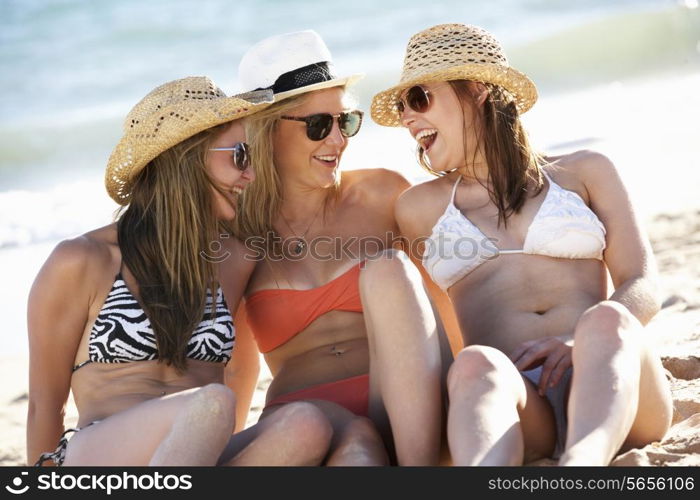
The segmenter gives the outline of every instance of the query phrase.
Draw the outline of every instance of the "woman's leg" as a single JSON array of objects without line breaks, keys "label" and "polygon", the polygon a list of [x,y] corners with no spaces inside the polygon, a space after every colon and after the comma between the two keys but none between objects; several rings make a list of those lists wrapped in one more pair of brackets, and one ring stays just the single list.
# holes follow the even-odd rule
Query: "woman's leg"
[{"label": "woman's leg", "polygon": [[[325,400],[306,400],[269,407],[264,410],[258,424],[234,436],[224,455],[233,456],[232,447],[240,447],[250,441],[255,429],[270,425],[295,406],[313,410],[313,418],[322,420],[314,424],[308,417],[304,418],[304,424],[312,427],[308,429],[300,429],[291,437],[288,432],[289,424],[284,431],[287,439],[296,439],[299,441],[290,447],[297,450],[301,449],[308,453],[310,445],[308,435],[321,425],[327,427],[327,438],[324,446],[315,457],[314,463],[300,463],[296,465],[318,465],[323,462],[330,466],[372,466],[387,465],[388,459],[382,438],[370,420],[356,415],[340,405]],[[272,451],[277,448],[272,446]],[[277,426],[282,430],[283,426]],[[239,464],[228,462],[234,465]]]},{"label": "woman's leg", "polygon": [[228,444],[219,458],[219,464],[233,466],[261,465],[280,466],[284,465],[297,466],[311,466],[320,465],[327,454],[333,433],[331,425],[321,410],[311,403],[301,401],[278,406],[264,412],[258,423],[230,437]]},{"label": "woman's leg", "polygon": [[315,406],[304,403],[291,403],[269,419],[233,436],[235,413],[235,400],[229,388],[219,384],[211,384],[204,387],[184,391],[167,397],[151,400],[107,418],[78,432],[69,442],[64,465],[213,465],[224,462],[228,465],[318,465],[326,455],[332,434],[331,428],[324,416]]},{"label": "woman's leg", "polygon": [[215,464],[232,431],[235,417],[235,398],[228,388],[220,384],[210,384],[203,387],[183,391],[179,393],[145,402],[111,416],[76,433],[68,443],[64,465],[108,466],[113,465],[211,465]]},{"label": "woman's leg", "polygon": [[331,452],[326,462],[327,466],[384,466],[389,464],[387,452],[383,441],[378,431],[371,420],[367,418],[356,416],[347,421],[345,425],[341,426],[335,434],[331,448]]},{"label": "woman's leg", "polygon": [[440,383],[441,364],[436,322],[429,300],[423,289],[420,273],[402,251],[387,251],[381,257],[368,261],[360,276],[360,290],[368,336],[370,352],[370,415],[376,423],[381,420],[384,407],[390,422],[397,460],[400,465],[434,465],[438,463],[442,422]]},{"label": "woman's leg", "polygon": [[509,359],[498,350],[483,346],[469,346],[459,353],[451,367],[448,376],[449,405],[447,431],[450,450],[454,465],[520,465],[524,462],[550,455],[554,447],[556,429],[551,408],[546,400],[538,395],[534,385],[523,378]]},{"label": "woman's leg", "polygon": [[325,464],[329,466],[379,466],[388,465],[389,461],[385,445],[378,431],[370,419],[356,415],[340,405],[326,401],[315,400],[311,401],[320,408],[333,427],[333,437],[328,455]]},{"label": "woman's leg", "polygon": [[560,465],[607,465],[628,438],[630,444],[642,445],[663,437],[670,424],[672,413],[670,392],[659,360],[654,358],[643,342],[644,328],[628,310],[616,302],[605,301],[587,310],[579,320],[574,335],[573,359],[574,373],[568,408],[568,429],[566,449],[560,460]]}]

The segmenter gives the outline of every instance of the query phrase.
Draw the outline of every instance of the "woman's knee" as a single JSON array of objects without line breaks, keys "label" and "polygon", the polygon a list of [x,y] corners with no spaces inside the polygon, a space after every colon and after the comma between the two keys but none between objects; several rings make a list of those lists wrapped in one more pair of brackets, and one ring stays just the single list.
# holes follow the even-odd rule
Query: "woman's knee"
[{"label": "woman's knee", "polygon": [[519,380],[520,376],[511,361],[499,350],[485,346],[469,346],[458,353],[449,370],[447,378],[449,395],[451,399],[464,390],[480,385],[488,384],[494,388],[503,387],[512,387],[515,379]]},{"label": "woman's knee", "polygon": [[403,251],[392,249],[386,249],[377,256],[364,262],[363,270],[360,276],[360,290],[373,290],[378,286],[391,284],[402,281],[407,282],[417,278],[420,283],[420,275],[417,269]]},{"label": "woman's knee", "polygon": [[277,424],[284,427],[285,433],[290,440],[297,440],[310,452],[316,451],[322,458],[328,450],[333,434],[333,429],[328,419],[320,409],[311,403],[299,401],[286,404],[274,413],[271,417],[277,420]]},{"label": "woman's knee", "polygon": [[374,445],[383,443],[380,435],[374,424],[369,418],[363,417],[356,417],[347,423],[343,433],[342,441],[344,442],[360,446],[368,445]]},{"label": "woman's knee", "polygon": [[574,334],[575,341],[591,341],[603,346],[620,347],[638,340],[639,332],[642,326],[626,307],[616,301],[603,301],[587,309],[578,320]]},{"label": "woman's knee", "polygon": [[197,421],[204,422],[208,425],[215,421],[220,422],[224,425],[232,425],[235,417],[235,411],[236,399],[234,393],[225,385],[216,383],[212,383],[195,390],[188,402],[186,410],[190,414],[196,415]]},{"label": "woman's knee", "polygon": [[388,464],[388,459],[384,442],[375,425],[369,418],[361,417],[355,417],[347,423],[343,429],[336,446],[335,454],[341,454],[347,459],[348,456],[364,457],[372,457],[374,465]]}]

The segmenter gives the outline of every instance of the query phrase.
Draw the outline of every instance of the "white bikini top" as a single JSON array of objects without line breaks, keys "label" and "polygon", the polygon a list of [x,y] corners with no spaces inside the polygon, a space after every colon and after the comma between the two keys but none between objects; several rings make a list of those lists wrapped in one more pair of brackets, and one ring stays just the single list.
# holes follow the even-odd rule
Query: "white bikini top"
[{"label": "white bikini top", "polygon": [[426,242],[422,263],[434,282],[445,291],[484,262],[503,254],[529,254],[572,259],[601,259],[605,245],[605,228],[598,218],[577,193],[563,189],[544,173],[549,185],[546,195],[526,233],[523,250],[501,250],[474,225],[454,204],[455,195],[461,176],[454,185],[451,197],[445,211],[433,227],[430,237]]}]

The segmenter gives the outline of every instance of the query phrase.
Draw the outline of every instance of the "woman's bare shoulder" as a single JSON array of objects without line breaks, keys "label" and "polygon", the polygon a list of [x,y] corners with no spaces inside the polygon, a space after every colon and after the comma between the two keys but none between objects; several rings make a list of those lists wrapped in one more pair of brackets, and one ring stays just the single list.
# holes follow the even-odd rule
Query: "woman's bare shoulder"
[{"label": "woman's bare shoulder", "polygon": [[615,167],[612,161],[606,156],[600,152],[589,150],[581,150],[563,155],[546,157],[547,164],[544,167],[547,173],[553,173],[557,175],[572,176],[581,180],[591,176],[596,176],[614,171]]},{"label": "woman's bare shoulder", "polygon": [[579,193],[585,200],[589,200],[589,191],[610,178],[619,179],[617,169],[611,160],[603,154],[592,150],[581,150],[563,155],[546,157],[547,162],[544,169],[561,187]]},{"label": "woman's bare shoulder", "polygon": [[356,182],[360,180],[374,179],[377,180],[390,180],[399,181],[403,179],[406,183],[405,177],[395,170],[384,168],[368,168],[364,169],[357,169],[342,171],[342,177],[343,181]]},{"label": "woman's bare shoulder", "polygon": [[424,198],[427,196],[439,194],[445,191],[446,189],[451,187],[452,183],[447,177],[438,177],[413,185],[403,193],[402,198],[405,197],[416,201],[417,198]]},{"label": "woman's bare shoulder", "polygon": [[418,233],[426,233],[434,224],[444,210],[448,201],[451,183],[449,179],[441,177],[412,186],[401,194],[397,200],[395,209],[397,220],[402,226],[407,225],[418,228]]},{"label": "woman's bare shoulder", "polygon": [[375,168],[371,169],[364,169],[352,170],[343,172],[342,176],[341,185],[349,192],[355,192],[360,191],[367,195],[394,198],[410,186],[410,183],[403,175],[396,171],[384,168]]},{"label": "woman's bare shoulder", "polygon": [[412,186],[403,192],[397,201],[397,205],[401,210],[405,210],[413,212],[419,212],[432,207],[439,205],[444,209],[443,199],[449,192],[452,184],[451,181],[444,177],[433,179]]},{"label": "woman's bare shoulder", "polygon": [[73,279],[84,278],[94,270],[103,270],[112,267],[115,253],[118,248],[115,223],[92,231],[79,236],[59,242],[50,255],[41,271],[49,271],[53,274],[57,273],[62,276]]}]

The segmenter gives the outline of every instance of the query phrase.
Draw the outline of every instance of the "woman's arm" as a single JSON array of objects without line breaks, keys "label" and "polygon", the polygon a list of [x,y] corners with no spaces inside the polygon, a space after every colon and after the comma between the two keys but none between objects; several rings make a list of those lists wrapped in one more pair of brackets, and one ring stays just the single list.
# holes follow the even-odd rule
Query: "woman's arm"
[{"label": "woman's arm", "polygon": [[249,280],[256,265],[255,254],[245,248],[244,244],[234,238],[230,238],[223,243],[223,247],[229,256],[219,264],[220,282],[230,310],[234,315],[235,343],[231,359],[227,365],[224,373],[225,383],[234,393],[236,397],[236,416],[234,433],[244,429],[259,375],[259,354],[255,340],[247,322],[243,296]]},{"label": "woman's arm", "polygon": [[41,453],[54,450],[63,431],[63,420],[70,387],[72,369],[79,343],[87,321],[91,294],[86,277],[90,243],[82,236],[74,240],[64,241],[57,246],[39,272],[30,291],[28,306],[29,364],[29,387],[27,425],[27,462],[30,466],[36,461]]},{"label": "woman's arm", "polygon": [[225,369],[225,384],[236,394],[236,420],[234,432],[239,432],[244,429],[250,409],[253,396],[256,388],[260,370],[259,353],[257,346],[247,322],[244,303],[242,301],[236,312],[234,320],[236,331],[236,340],[232,358]]},{"label": "woman's arm", "polygon": [[650,244],[635,213],[628,193],[613,163],[603,155],[584,151],[582,159],[585,163],[578,168],[588,192],[591,206],[606,228],[606,247],[604,258],[612,279],[615,291],[609,298],[622,304],[643,324],[647,324],[660,309],[656,288],[657,274],[655,261]]}]

